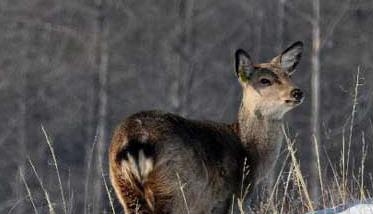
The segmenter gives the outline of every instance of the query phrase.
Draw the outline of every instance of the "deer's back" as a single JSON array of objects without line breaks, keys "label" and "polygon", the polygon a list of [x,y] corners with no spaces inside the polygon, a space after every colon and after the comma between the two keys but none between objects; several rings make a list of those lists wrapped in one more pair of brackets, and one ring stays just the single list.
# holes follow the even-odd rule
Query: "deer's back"
[{"label": "deer's back", "polygon": [[[135,114],[126,119],[115,131],[110,151],[111,178],[117,193],[123,194],[122,204],[131,201],[124,195],[127,190],[120,192],[121,187],[129,184],[123,180],[130,179],[136,188],[143,189],[145,200],[144,204],[148,204],[157,213],[184,213],[188,209],[190,213],[223,213],[228,210],[233,195],[239,191],[240,187],[243,164],[246,155],[237,134],[230,125],[190,120],[172,114],[155,111],[148,111]],[[139,165],[138,176],[123,176],[123,159],[128,161],[124,163],[130,166],[131,158],[126,157],[133,152],[133,160]],[[136,167],[128,167],[129,172]]]}]

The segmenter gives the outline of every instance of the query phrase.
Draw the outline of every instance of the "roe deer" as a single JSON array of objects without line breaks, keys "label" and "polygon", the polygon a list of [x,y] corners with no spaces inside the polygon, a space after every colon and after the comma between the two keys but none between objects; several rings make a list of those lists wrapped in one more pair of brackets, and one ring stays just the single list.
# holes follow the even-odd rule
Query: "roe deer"
[{"label": "roe deer", "polygon": [[303,99],[303,92],[292,83],[290,77],[298,63],[302,54],[303,42],[296,42],[268,63],[254,64],[247,53],[242,50],[237,50],[235,54],[235,71],[243,91],[242,102],[238,114],[238,120],[231,124],[227,124],[204,121],[189,120],[173,114],[156,111],[139,112],[129,117],[120,124],[114,132],[109,153],[110,175],[111,181],[117,196],[126,213],[227,213],[230,208],[233,195],[238,195],[242,186],[242,171],[245,158],[250,171],[243,185],[256,184],[271,171],[278,156],[283,135],[282,130],[282,119],[284,114],[300,104]]}]

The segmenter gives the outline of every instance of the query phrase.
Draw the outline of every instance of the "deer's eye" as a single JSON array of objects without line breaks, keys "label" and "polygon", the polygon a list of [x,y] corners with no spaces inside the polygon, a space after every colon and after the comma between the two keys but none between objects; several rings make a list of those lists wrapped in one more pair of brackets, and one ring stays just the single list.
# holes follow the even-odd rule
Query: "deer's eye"
[{"label": "deer's eye", "polygon": [[270,80],[265,78],[264,78],[260,80],[260,82],[262,85],[269,86],[272,84]]}]

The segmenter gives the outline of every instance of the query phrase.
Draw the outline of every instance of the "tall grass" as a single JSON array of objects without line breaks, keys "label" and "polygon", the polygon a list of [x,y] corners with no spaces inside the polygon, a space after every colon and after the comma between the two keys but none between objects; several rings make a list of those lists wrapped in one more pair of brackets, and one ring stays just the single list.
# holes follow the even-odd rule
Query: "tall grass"
[{"label": "tall grass", "polygon": [[[29,186],[24,176],[24,173],[21,169],[20,172],[20,176],[27,192],[28,198],[30,201],[34,210],[34,213],[37,214],[39,213],[35,204],[33,196]],[[48,197],[49,199],[49,196]]]},{"label": "tall grass", "polygon": [[[333,164],[326,152],[327,162],[325,168],[329,168],[333,174],[330,178],[326,173],[323,173],[322,165],[320,161],[320,154],[318,154],[317,167],[318,175],[322,191],[320,197],[322,198],[321,203],[311,200],[309,192],[313,187],[308,185],[306,177],[302,173],[296,151],[294,147],[295,141],[290,139],[285,132],[287,155],[272,188],[268,191],[268,197],[254,208],[248,208],[244,209],[245,205],[243,202],[245,199],[239,198],[236,202],[240,213],[274,213],[278,214],[287,213],[302,213],[314,211],[318,209],[331,208],[341,205],[363,202],[372,197],[369,191],[373,189],[373,185],[367,187],[364,179],[368,178],[365,174],[365,165],[368,152],[364,133],[362,133],[361,142],[362,154],[358,170],[350,165],[350,174],[344,174],[341,167]],[[314,147],[318,147],[317,141]],[[248,207],[253,205],[246,205]]]},{"label": "tall grass", "polygon": [[[282,165],[277,176],[273,187],[269,191],[269,197],[262,201],[258,208],[249,211],[252,213],[274,213],[278,214],[291,213],[303,213],[316,210],[318,208],[334,207],[339,205],[358,201],[362,202],[373,196],[367,189],[373,189],[372,177],[370,177],[370,186],[366,189],[367,178],[365,167],[368,151],[364,132],[361,133],[361,158],[359,162],[358,170],[349,164],[349,174],[346,173],[347,169],[346,165],[347,163],[345,153],[341,151],[341,165],[332,162],[326,151],[324,152],[327,162],[323,166],[320,161],[319,144],[315,140],[314,145],[317,152],[317,156],[318,176],[320,180],[322,204],[311,200],[310,193],[312,186],[307,185],[307,179],[302,171],[298,158],[296,149],[294,148],[295,140],[290,138],[284,129],[286,154]],[[55,171],[60,192],[60,199],[59,204],[62,204],[64,213],[72,209],[68,207],[66,201],[63,181],[60,176],[57,158],[50,139],[46,131],[43,126],[42,130],[46,139],[52,158]],[[28,160],[29,164],[44,194],[44,198],[47,203],[49,213],[53,214],[57,213],[55,209],[56,203],[52,201],[49,193],[37,171],[35,166],[31,159]],[[238,212],[242,214],[249,212],[248,205],[244,203],[249,195],[249,186],[242,186],[241,194],[237,197],[231,198],[238,206]],[[32,206],[35,214],[40,213],[32,192],[22,172],[21,177],[25,186],[27,196]],[[109,203],[111,213],[115,213],[114,199],[111,192],[110,187],[107,182],[102,169],[101,175]],[[322,167],[326,167],[330,169],[332,175],[331,179],[326,179],[326,175],[323,171]],[[248,175],[247,169],[245,165],[242,180],[245,180]],[[178,176],[181,191],[183,195],[184,187]],[[184,195],[184,200],[187,212],[189,211],[187,200]],[[346,154],[351,153],[349,145]],[[232,213],[235,205],[232,204]],[[345,141],[343,136],[342,143]]]},{"label": "tall grass", "polygon": [[[295,140],[290,138],[284,129],[286,154],[282,165],[277,176],[273,186],[269,191],[269,197],[262,201],[260,205],[251,211],[245,202],[249,194],[249,186],[242,186],[241,193],[238,197],[231,198],[238,206],[238,212],[242,214],[250,212],[251,213],[274,213],[278,214],[291,213],[303,213],[316,210],[318,208],[334,207],[341,204],[359,201],[363,202],[368,198],[372,197],[365,184],[367,177],[365,167],[368,151],[364,132],[361,133],[361,159],[359,162],[359,170],[357,170],[350,165],[349,168],[350,173],[346,174],[345,169],[347,161],[343,151],[341,153],[341,165],[332,162],[326,151],[324,152],[327,162],[323,165],[320,161],[319,144],[315,140],[314,144],[317,154],[318,177],[320,178],[322,204],[311,200],[310,191],[312,187],[307,184],[307,179],[302,171],[298,158],[296,149],[294,148]],[[57,158],[50,139],[45,129],[41,128],[45,136],[51,154],[60,192],[60,200],[58,203],[62,204],[64,213],[73,209],[68,207],[66,201],[63,181],[60,176]],[[29,164],[41,188],[48,207],[48,212],[52,214],[57,213],[55,209],[56,203],[52,201],[49,193],[37,171],[35,166],[31,159],[28,160]],[[102,169],[101,173],[103,182],[109,203],[111,213],[115,213],[114,199]],[[35,214],[40,213],[32,192],[23,174],[21,174],[28,198],[32,206]],[[332,174],[331,179],[326,179],[326,175],[323,171],[322,167],[329,168]],[[242,180],[244,181],[248,175],[247,168],[245,165]],[[183,195],[184,187],[178,176],[181,191]],[[184,195],[184,200],[187,212],[189,211],[187,200]],[[372,177],[370,177],[370,185],[368,189],[373,189]],[[235,204],[232,204],[231,212],[233,212]],[[349,148],[345,153],[350,153]]]},{"label": "tall grass", "polygon": [[[320,152],[317,153],[318,163],[317,163],[321,189],[322,204],[318,204],[311,200],[310,193],[311,187],[307,185],[307,180],[302,171],[297,156],[297,152],[294,147],[295,140],[292,140],[284,130],[286,149],[286,154],[282,165],[273,187],[269,192],[269,196],[266,200],[262,202],[258,208],[250,212],[257,213],[276,213],[280,214],[287,213],[303,213],[315,210],[317,208],[334,207],[340,204],[345,204],[351,201],[363,201],[372,196],[365,187],[366,180],[365,167],[368,150],[364,133],[361,134],[361,139],[362,145],[361,150],[362,156],[359,165],[359,170],[355,170],[350,164],[350,171],[354,172],[358,171],[358,174],[350,173],[348,176],[343,170],[343,165],[333,164],[326,152],[327,165],[332,173],[332,179],[325,179],[326,175],[322,173],[322,165],[320,161]],[[59,169],[56,156],[51,142],[44,127],[43,132],[47,140],[56,172],[58,184],[60,191],[60,201],[63,205],[63,212],[73,209],[67,207],[66,200],[64,194],[63,181],[59,175]],[[29,159],[29,164],[41,188],[48,206],[49,213],[53,214],[57,213],[55,209],[56,203],[52,202],[50,195],[37,171],[35,166],[31,159]],[[242,186],[241,196],[232,198],[238,205],[239,213],[243,214],[248,212],[246,200],[249,195],[249,186]],[[112,196],[110,188],[106,180],[104,173],[102,169],[101,175],[106,192],[110,207],[110,212],[115,213],[114,199]],[[36,214],[41,212],[39,212],[31,190],[23,174],[20,174],[26,189],[27,196]],[[180,189],[183,195],[184,186],[179,179]],[[244,180],[248,174],[245,167],[242,179]],[[318,142],[314,142],[315,149],[319,152],[319,147]],[[346,163],[344,156],[342,151],[341,160],[342,163]],[[184,197],[185,206],[188,207],[187,199]],[[234,205],[232,203],[232,214]],[[372,185],[368,189],[372,189]],[[370,183],[372,184],[372,177]]]},{"label": "tall grass", "polygon": [[[54,204],[51,201],[49,194],[47,190],[44,186],[43,182],[41,178],[37,172],[36,168],[31,159],[29,159],[29,163],[42,189],[45,197],[46,202],[47,200],[48,209],[49,207],[49,212],[50,214],[54,214],[56,213],[54,208]],[[31,197],[30,199],[32,201],[33,201]]]},{"label": "tall grass", "polygon": [[44,127],[45,126],[41,126],[42,131],[46,139],[47,144],[51,154],[53,160],[53,164],[55,168],[58,181],[61,197],[62,202],[63,206],[64,213],[67,214],[67,209],[65,196],[63,187],[60,174],[56,157],[51,141]]},{"label": "tall grass", "polygon": [[[240,214],[249,212],[256,213],[273,213],[277,214],[292,213],[303,213],[329,207],[335,207],[339,205],[358,201],[362,202],[372,197],[372,193],[368,191],[373,189],[373,180],[372,176],[366,174],[366,162],[368,154],[368,146],[365,132],[361,132],[361,157],[357,166],[351,164],[351,153],[352,143],[356,144],[360,142],[353,142],[353,136],[355,117],[358,101],[358,93],[360,84],[360,67],[356,75],[351,114],[349,119],[348,136],[346,137],[345,127],[341,137],[341,147],[339,162],[333,162],[326,150],[320,146],[320,142],[313,140],[313,145],[316,152],[317,170],[317,174],[321,191],[321,202],[313,201],[310,196],[310,191],[314,188],[307,183],[306,173],[302,172],[301,164],[297,156],[299,155],[295,148],[296,140],[291,138],[284,128],[283,131],[285,137],[284,158],[278,174],[272,187],[269,188],[268,195],[254,210],[250,208],[251,204],[247,204],[249,194],[250,186],[244,186],[245,180],[249,174],[246,164],[243,167],[241,190],[240,195],[232,197],[232,202],[231,213],[234,213],[235,206]],[[53,202],[41,176],[38,174],[37,169],[32,160],[28,159],[29,165],[41,189],[50,214],[56,214],[56,204],[62,204],[62,209],[65,214],[72,212],[72,203],[67,203],[64,187],[64,181],[60,175],[60,171],[57,159],[57,155],[54,150],[52,142],[45,128],[42,125],[42,132],[46,140],[52,160],[56,176],[60,196],[58,202]],[[94,156],[95,142],[92,149],[89,153],[87,174],[85,180],[84,197],[84,213],[90,213],[87,208],[88,204],[89,174],[92,168],[91,163]],[[22,170],[20,176],[25,187],[27,198],[32,206],[34,214],[40,213],[38,202],[35,198],[33,192],[28,183]],[[111,189],[106,180],[106,175],[100,165],[102,180],[110,207],[110,212],[115,214],[115,200],[112,196]],[[188,200],[185,196],[184,191],[184,185],[177,174],[178,181],[183,198],[187,213],[189,213]]]},{"label": "tall grass", "polygon": [[[39,174],[35,165],[32,160],[28,157],[28,162],[37,181],[44,195],[44,198],[48,207],[48,213],[53,214],[60,213],[55,211],[56,204],[62,204],[62,212],[66,214],[68,213],[72,213],[73,207],[73,202],[67,204],[66,199],[63,179],[61,178],[59,166],[54,148],[51,140],[44,126],[41,126],[41,130],[45,138],[50,154],[52,158],[52,164],[55,170],[55,174],[57,179],[60,196],[60,200],[56,203],[52,202],[50,194],[50,190],[48,190],[44,184],[42,177]],[[27,196],[33,208],[35,214],[40,213],[39,209],[43,208],[43,205],[37,205],[37,202],[33,196],[32,190],[29,186],[23,172],[21,170],[20,175],[23,182],[26,190]],[[110,212],[115,214],[114,198],[112,196],[111,190],[106,180],[106,176],[102,167],[100,165],[101,173],[102,183],[105,188],[105,190],[110,206]],[[88,194],[88,187],[89,175],[87,175],[84,191],[84,197],[87,197],[84,200],[84,213],[87,213],[86,207],[88,202],[87,203]],[[93,148],[92,148],[89,161],[90,163],[93,156]],[[98,213],[103,213],[100,211],[95,211]],[[88,162],[89,169],[91,166]],[[88,173],[91,171],[88,169]],[[93,146],[94,147],[95,142]]]}]

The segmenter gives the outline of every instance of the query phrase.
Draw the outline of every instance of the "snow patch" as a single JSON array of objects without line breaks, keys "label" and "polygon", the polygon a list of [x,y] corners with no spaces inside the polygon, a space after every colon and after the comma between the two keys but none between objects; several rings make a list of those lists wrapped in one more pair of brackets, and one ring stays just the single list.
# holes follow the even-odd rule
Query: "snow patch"
[{"label": "snow patch", "polygon": [[338,213],[341,214],[373,214],[373,204],[359,204],[349,208],[348,209]]}]

